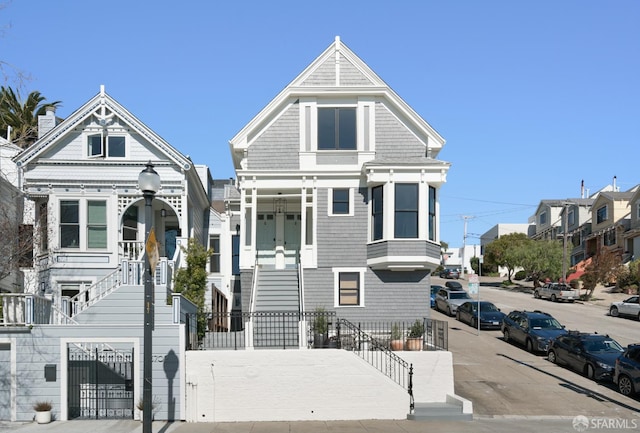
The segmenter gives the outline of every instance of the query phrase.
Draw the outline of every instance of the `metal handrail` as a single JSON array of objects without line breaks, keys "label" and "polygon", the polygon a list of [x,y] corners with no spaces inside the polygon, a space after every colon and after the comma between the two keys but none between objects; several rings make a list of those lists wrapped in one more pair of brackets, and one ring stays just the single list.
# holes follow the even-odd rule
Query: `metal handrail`
[{"label": "metal handrail", "polygon": [[362,330],[360,326],[356,325],[345,319],[338,319],[336,329],[338,348],[352,351],[384,374],[405,389],[410,390],[409,383],[409,363],[401,358],[389,349],[386,342],[379,339]]}]

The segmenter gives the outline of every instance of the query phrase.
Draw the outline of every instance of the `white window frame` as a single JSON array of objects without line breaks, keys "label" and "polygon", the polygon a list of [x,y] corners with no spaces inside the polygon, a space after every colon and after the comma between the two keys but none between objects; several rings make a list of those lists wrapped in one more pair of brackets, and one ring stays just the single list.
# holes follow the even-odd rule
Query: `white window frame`
[{"label": "white window frame", "polygon": [[[354,216],[354,188],[349,187],[349,188],[336,188],[330,187],[328,190],[327,204],[328,202],[327,214],[328,216],[345,217],[350,216]],[[343,214],[341,213],[337,214],[333,213],[333,195],[334,189],[342,190],[347,189],[349,196],[349,204],[348,202],[349,207],[348,212]]]},{"label": "white window frame", "polygon": [[[99,133],[87,133],[86,140],[86,146],[87,158],[91,159],[96,158],[123,159],[127,157],[127,140],[126,135],[121,134],[105,135],[103,131]],[[124,138],[124,156],[109,156],[109,142],[110,138]],[[96,137],[99,135],[100,137],[100,152],[95,154],[90,153],[89,139],[92,137]]]},{"label": "white window frame", "polygon": [[[361,308],[365,307],[365,291],[364,278],[367,267],[334,267],[332,270],[334,277],[334,308]],[[341,305],[340,300],[339,273],[359,273],[359,305]]]}]

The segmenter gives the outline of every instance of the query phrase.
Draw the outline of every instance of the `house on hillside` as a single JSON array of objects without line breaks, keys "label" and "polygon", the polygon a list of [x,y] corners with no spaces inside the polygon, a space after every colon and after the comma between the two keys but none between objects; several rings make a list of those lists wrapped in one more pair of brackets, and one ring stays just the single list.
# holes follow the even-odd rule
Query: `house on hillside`
[{"label": "house on hillside", "polygon": [[623,234],[624,241],[625,245],[624,250],[627,255],[629,260],[636,260],[640,258],[640,188],[635,190],[635,191],[630,200],[630,226],[628,231]]},{"label": "house on hillside", "polygon": [[[439,190],[445,182],[450,163],[436,159],[446,141],[338,38],[271,101],[229,141],[240,194],[239,261],[242,311],[252,312],[267,309],[312,311],[319,306],[351,320],[394,320],[429,316],[429,274],[440,264],[439,223]],[[267,281],[274,278],[291,281],[287,287],[279,286],[276,294]]]},{"label": "house on hillside", "polygon": [[588,257],[598,254],[605,249],[617,255],[623,260],[626,250],[623,234],[629,229],[631,218],[630,202],[635,193],[632,191],[621,192],[617,191],[607,191],[598,193],[592,205],[591,229],[592,233],[586,238],[586,252]]}]

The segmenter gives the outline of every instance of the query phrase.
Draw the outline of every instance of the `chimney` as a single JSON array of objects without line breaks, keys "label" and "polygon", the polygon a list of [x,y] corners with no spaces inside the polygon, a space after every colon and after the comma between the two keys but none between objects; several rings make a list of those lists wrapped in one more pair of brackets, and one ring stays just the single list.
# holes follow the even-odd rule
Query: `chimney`
[{"label": "chimney", "polygon": [[614,176],[613,179],[613,192],[618,192],[618,189],[616,185],[617,181],[617,176]]},{"label": "chimney", "polygon": [[585,192],[584,189],[584,180],[582,180],[581,183],[581,190],[580,195],[581,193],[580,197],[582,198],[585,198],[584,193]]},{"label": "chimney", "polygon": [[38,140],[45,135],[55,127],[56,125],[55,106],[47,106],[45,109],[47,114],[38,116]]}]

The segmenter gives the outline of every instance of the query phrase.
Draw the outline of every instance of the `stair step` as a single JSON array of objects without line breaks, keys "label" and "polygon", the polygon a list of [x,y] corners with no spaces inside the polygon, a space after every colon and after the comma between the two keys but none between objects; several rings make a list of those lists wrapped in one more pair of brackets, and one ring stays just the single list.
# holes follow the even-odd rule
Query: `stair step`
[{"label": "stair step", "polygon": [[447,403],[434,402],[432,403],[415,403],[414,409],[414,413],[406,415],[408,420],[446,420],[469,421],[473,419],[473,414],[464,414],[461,406]]}]

